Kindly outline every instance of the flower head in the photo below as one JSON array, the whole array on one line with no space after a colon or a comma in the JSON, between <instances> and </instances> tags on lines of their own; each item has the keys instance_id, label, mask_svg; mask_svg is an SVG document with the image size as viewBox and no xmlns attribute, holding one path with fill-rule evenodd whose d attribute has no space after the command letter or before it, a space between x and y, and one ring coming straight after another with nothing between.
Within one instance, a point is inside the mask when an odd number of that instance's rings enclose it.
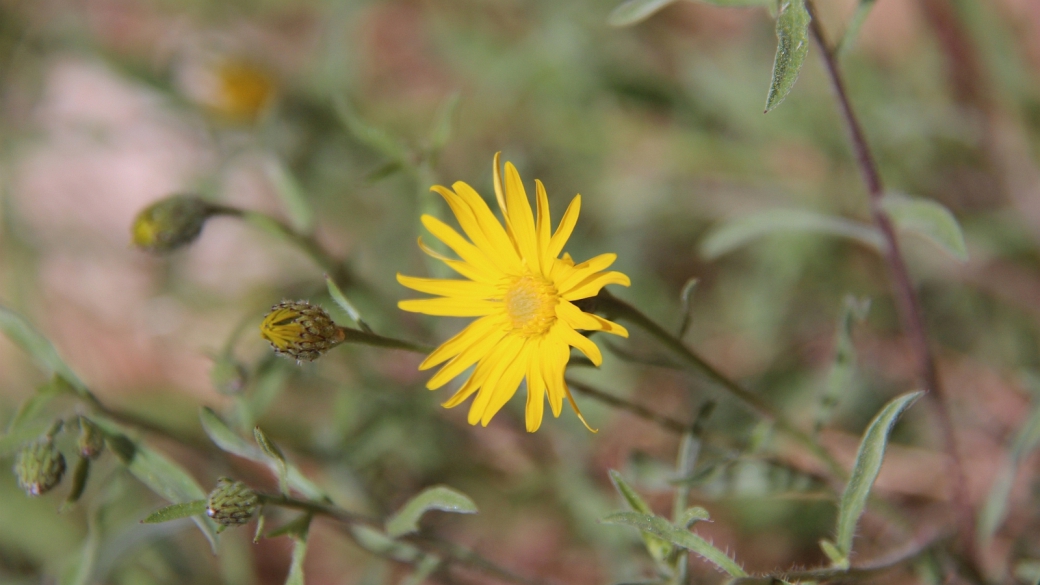
<instances>
[{"instance_id":1,"label":"flower head","mask_svg":"<svg viewBox=\"0 0 1040 585\"><path fill-rule=\"evenodd\" d=\"M16 459L15 470L19 485L29 496L39 496L52 489L60 483L66 470L66 464L64 456L55 447L51 439L47 439L34 442L23 447Z\"/></svg>"},{"instance_id":2,"label":"flower head","mask_svg":"<svg viewBox=\"0 0 1040 585\"><path fill-rule=\"evenodd\" d=\"M220 525L224 527L239 526L247 523L255 513L259 506L259 496L243 482L233 480L223 476L218 481L217 487L208 495L207 502L206 514Z\"/></svg>"},{"instance_id":3,"label":"flower head","mask_svg":"<svg viewBox=\"0 0 1040 585\"><path fill-rule=\"evenodd\" d=\"M345 340L345 332L336 325L326 311L320 307L303 301L282 301L274 306L260 325L261 336L270 342L276 353L286 355L299 361L313 361L332 348Z\"/></svg>"},{"instance_id":4,"label":"flower head","mask_svg":"<svg viewBox=\"0 0 1040 585\"><path fill-rule=\"evenodd\" d=\"M486 425L527 379L526 425L529 432L535 432L541 424L546 396L554 416L559 416L565 397L584 423L563 377L573 346L598 366L603 361L598 346L577 330L601 331L627 337L624 327L579 309L573 302L596 295L606 284L630 285L629 277L617 271L604 271L616 260L616 254L603 254L577 265L563 249L575 226L580 207L580 194L571 201L555 232L551 231L547 194L541 182L536 180L536 216L533 212L516 167L507 161L503 178L497 153L494 160L494 186L505 224L499 222L479 194L464 182L453 183L453 191L439 185L431 188L445 199L468 238L429 214L421 217L425 227L460 257L455 259L438 254L419 240L419 246L427 254L442 261L466 279L430 279L398 275L398 281L406 287L441 297L400 301L401 310L441 316L480 317L435 350L419 365L421 370L444 364L426 385L435 390L476 364L473 374L443 406L454 407L476 394L469 411L468 423Z\"/></svg>"},{"instance_id":5,"label":"flower head","mask_svg":"<svg viewBox=\"0 0 1040 585\"><path fill-rule=\"evenodd\" d=\"M136 216L131 229L133 242L137 247L150 252L161 253L168 252L191 243L199 236L207 219L218 212L217 208L197 197L186 195L175 195L154 203L143 210Z\"/></svg>"}]
</instances>

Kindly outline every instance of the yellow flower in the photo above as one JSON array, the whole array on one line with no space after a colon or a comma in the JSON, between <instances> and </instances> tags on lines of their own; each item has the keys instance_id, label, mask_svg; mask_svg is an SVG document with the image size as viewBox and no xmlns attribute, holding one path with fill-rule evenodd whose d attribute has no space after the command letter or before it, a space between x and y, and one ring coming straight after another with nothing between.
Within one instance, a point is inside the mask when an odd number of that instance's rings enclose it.
<instances>
[{"instance_id":1,"label":"yellow flower","mask_svg":"<svg viewBox=\"0 0 1040 585\"><path fill-rule=\"evenodd\" d=\"M429 279L397 275L398 282L409 288L442 297L398 302L402 310L432 315L480 318L432 352L419 366L422 371L447 362L426 384L433 391L477 364L471 376L443 406L452 408L477 393L469 411L468 423L486 425L516 392L523 378L527 383L526 426L530 433L540 428L546 394L554 416L559 417L565 396L583 423L587 426L563 378L573 345L598 366L603 360L597 345L576 330L602 331L628 337L626 328L579 309L573 302L596 295L605 284L630 285L629 277L617 271L603 271L615 261L617 254L602 254L576 266L568 254L559 257L576 223L580 207L580 194L571 201L555 233L551 233L548 200L543 184L536 180L537 219L534 215L519 175L513 164L506 162L504 182L498 153L494 159L494 187L506 223L501 224L478 193L465 182L454 182L453 191L441 186L433 187L447 202L469 240L430 214L421 216L425 227L459 256L459 260L448 258L430 249L419 239L420 248L468 279Z\"/></svg>"}]
</instances>

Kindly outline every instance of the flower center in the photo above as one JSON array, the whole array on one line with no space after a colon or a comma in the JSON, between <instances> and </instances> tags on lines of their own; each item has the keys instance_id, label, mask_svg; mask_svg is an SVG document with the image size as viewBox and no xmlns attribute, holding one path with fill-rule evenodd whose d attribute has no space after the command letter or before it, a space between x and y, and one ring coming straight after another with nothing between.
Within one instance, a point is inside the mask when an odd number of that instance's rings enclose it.
<instances>
[{"instance_id":1,"label":"flower center","mask_svg":"<svg viewBox=\"0 0 1040 585\"><path fill-rule=\"evenodd\" d=\"M538 276L526 275L519 278L510 285L504 296L504 300L506 311L511 320L515 332L528 337L535 337L546 333L556 320L555 309L559 299L556 289L553 284Z\"/></svg>"}]
</instances>

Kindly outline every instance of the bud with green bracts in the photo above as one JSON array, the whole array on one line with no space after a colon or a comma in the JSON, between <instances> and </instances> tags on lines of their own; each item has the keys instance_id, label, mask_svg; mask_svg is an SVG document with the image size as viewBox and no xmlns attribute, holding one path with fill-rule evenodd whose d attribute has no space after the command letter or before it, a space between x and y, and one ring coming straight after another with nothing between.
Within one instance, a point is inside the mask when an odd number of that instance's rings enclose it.
<instances>
[{"instance_id":1,"label":"bud with green bracts","mask_svg":"<svg viewBox=\"0 0 1040 585\"><path fill-rule=\"evenodd\" d=\"M346 336L342 328L336 325L326 311L320 307L304 301L283 301L273 307L260 326L262 337L270 342L276 353L288 356L300 361L313 361L335 346L343 342Z\"/></svg>"},{"instance_id":2,"label":"bud with green bracts","mask_svg":"<svg viewBox=\"0 0 1040 585\"><path fill-rule=\"evenodd\" d=\"M239 526L247 523L255 513L259 505L259 498L257 494L242 482L223 477L218 480L217 487L209 494L206 511L207 515L222 526Z\"/></svg>"},{"instance_id":3,"label":"bud with green bracts","mask_svg":"<svg viewBox=\"0 0 1040 585\"><path fill-rule=\"evenodd\" d=\"M132 226L132 238L134 245L143 250L155 253L169 252L189 244L199 236L207 219L214 215L232 211L209 203L196 196L186 195L175 195L154 203L143 210L136 217Z\"/></svg>"},{"instance_id":4,"label":"bud with green bracts","mask_svg":"<svg viewBox=\"0 0 1040 585\"><path fill-rule=\"evenodd\" d=\"M24 446L18 455L14 469L20 487L30 496L39 496L57 486L61 481L66 469L65 457L55 448L51 440L41 440Z\"/></svg>"}]
</instances>

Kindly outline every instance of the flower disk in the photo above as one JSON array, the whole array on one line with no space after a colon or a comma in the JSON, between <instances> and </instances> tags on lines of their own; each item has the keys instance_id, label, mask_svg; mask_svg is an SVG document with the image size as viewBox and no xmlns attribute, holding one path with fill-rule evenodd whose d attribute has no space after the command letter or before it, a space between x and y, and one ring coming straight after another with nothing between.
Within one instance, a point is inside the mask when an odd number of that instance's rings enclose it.
<instances>
[{"instance_id":1,"label":"flower disk","mask_svg":"<svg viewBox=\"0 0 1040 585\"><path fill-rule=\"evenodd\" d=\"M261 336L270 343L276 353L288 356L299 361L313 361L346 339L345 334L333 321L326 311L320 307L303 301L283 301L273 307L260 326Z\"/></svg>"},{"instance_id":2,"label":"flower disk","mask_svg":"<svg viewBox=\"0 0 1040 585\"><path fill-rule=\"evenodd\" d=\"M432 391L476 365L472 374L444 406L453 408L476 394L469 411L468 423L486 425L513 396L524 379L527 385L526 430L534 433L541 425L546 396L554 416L559 416L565 397L584 422L563 378L572 345L598 366L603 359L597 346L577 330L601 331L627 337L627 329L579 308L572 302L594 296L607 284L630 285L629 277L617 271L604 271L616 260L616 254L603 254L576 265L567 253L560 255L575 226L580 207L580 195L572 200L554 233L551 229L547 194L541 182L536 180L537 216L533 211L516 168L507 161L503 178L497 153L494 160L494 182L497 200L505 219L502 225L478 193L465 182L455 182L452 190L438 185L432 188L446 200L467 237L430 215L421 217L425 227L460 257L455 259L438 254L419 240L419 248L463 276L466 280L418 278L398 275L398 282L414 290L440 296L436 298L400 301L399 307L407 311L440 316L480 317L431 353L419 367L423 370L444 364L426 385Z\"/></svg>"}]
</instances>

